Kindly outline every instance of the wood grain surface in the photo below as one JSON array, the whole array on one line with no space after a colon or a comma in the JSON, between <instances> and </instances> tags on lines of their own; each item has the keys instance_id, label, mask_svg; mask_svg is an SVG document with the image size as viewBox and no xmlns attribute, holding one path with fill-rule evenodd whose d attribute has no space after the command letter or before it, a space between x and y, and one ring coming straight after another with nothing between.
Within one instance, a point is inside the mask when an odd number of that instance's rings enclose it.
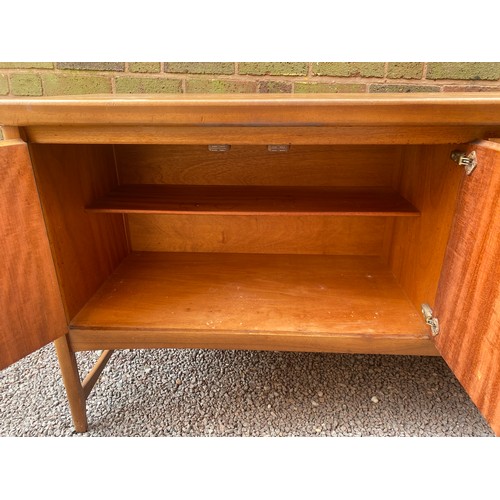
<instances>
[{"instance_id":1,"label":"wood grain surface","mask_svg":"<svg viewBox=\"0 0 500 500\"><path fill-rule=\"evenodd\" d=\"M112 148L108 146L38 145L31 145L31 150L39 192L44 208L50 240L54 250L55 261L67 314L69 319L74 316L128 253L128 245L123 216L114 214L92 214L85 212L84 207L97 197L102 196L116 186L117 180Z\"/></svg>"},{"instance_id":2,"label":"wood grain surface","mask_svg":"<svg viewBox=\"0 0 500 500\"><path fill-rule=\"evenodd\" d=\"M119 186L86 207L87 211L106 213L144 213L189 214L254 215L314 215L415 216L419 215L418 210L391 188L377 187L323 187L281 186L192 186L142 184Z\"/></svg>"},{"instance_id":3,"label":"wood grain surface","mask_svg":"<svg viewBox=\"0 0 500 500\"><path fill-rule=\"evenodd\" d=\"M404 150L400 180L396 184L396 189L420 211L421 217L403 221L399 218L394 219L394 230L388 246L389 264L395 276L417 308L423 303L433 305L457 199L458 193L464 173L450 158L451 151L458 148L451 146L410 146Z\"/></svg>"},{"instance_id":4,"label":"wood grain surface","mask_svg":"<svg viewBox=\"0 0 500 500\"><path fill-rule=\"evenodd\" d=\"M400 167L402 148L398 146L326 146L322 145L306 146L291 146L289 151L280 153L269 152L266 145L231 146L230 150L225 152L209 152L207 146L193 145L115 145L115 152L121 184L167 184L212 185L303 186L392 186L394 172Z\"/></svg>"},{"instance_id":5,"label":"wood grain surface","mask_svg":"<svg viewBox=\"0 0 500 500\"><path fill-rule=\"evenodd\" d=\"M66 333L67 326L46 230L34 178L27 146L24 142L17 140L0 141L0 327L0 370Z\"/></svg>"},{"instance_id":6,"label":"wood grain surface","mask_svg":"<svg viewBox=\"0 0 500 500\"><path fill-rule=\"evenodd\" d=\"M429 344L429 335L419 311L412 306L386 266L377 257L332 257L318 256L157 253L132 253L73 320L71 326L71 345L78 350L89 341L103 346L114 343L115 347L154 345L232 348L259 348L297 350L345 350L349 352L410 352L411 347L420 354L436 352ZM194 338L200 344L192 345ZM376 347L380 338L382 347Z\"/></svg>"},{"instance_id":7,"label":"wood grain surface","mask_svg":"<svg viewBox=\"0 0 500 500\"><path fill-rule=\"evenodd\" d=\"M446 254L436 300L435 314L440 323L440 333L434 340L439 351L497 435L500 435L500 144L482 141L471 148L477 152L478 165L471 175L464 178Z\"/></svg>"},{"instance_id":8,"label":"wood grain surface","mask_svg":"<svg viewBox=\"0 0 500 500\"><path fill-rule=\"evenodd\" d=\"M388 217L314 216L260 216L190 215L127 214L131 250L140 251L199 252L297 254L381 255Z\"/></svg>"},{"instance_id":9,"label":"wood grain surface","mask_svg":"<svg viewBox=\"0 0 500 500\"><path fill-rule=\"evenodd\" d=\"M300 145L335 145L440 144L459 144L477 139L500 135L500 125L469 124L432 126L426 125L353 125L319 126L314 123L310 126L240 126L236 125L220 126L200 125L192 126L152 125L148 123L136 125L33 125L25 128L29 141L33 143L60 144L85 144L190 145L197 144L208 145L212 144L251 145L285 144Z\"/></svg>"},{"instance_id":10,"label":"wood grain surface","mask_svg":"<svg viewBox=\"0 0 500 500\"><path fill-rule=\"evenodd\" d=\"M75 353L70 347L68 334L57 339L54 343L58 359L59 365L69 404L74 427L76 432L86 432L88 428L88 424L86 410L86 398L79 373L77 361Z\"/></svg>"},{"instance_id":11,"label":"wood grain surface","mask_svg":"<svg viewBox=\"0 0 500 500\"><path fill-rule=\"evenodd\" d=\"M500 92L483 93L367 94L311 94L307 95L291 94L262 95L256 94L221 95L205 94L148 96L144 95L114 96L77 96L7 99L0 101L0 124L22 126L29 125L122 124L137 125L154 124L192 125L230 124L299 126L304 125L365 125L380 126L392 124L405 125L500 124Z\"/></svg>"}]
</instances>

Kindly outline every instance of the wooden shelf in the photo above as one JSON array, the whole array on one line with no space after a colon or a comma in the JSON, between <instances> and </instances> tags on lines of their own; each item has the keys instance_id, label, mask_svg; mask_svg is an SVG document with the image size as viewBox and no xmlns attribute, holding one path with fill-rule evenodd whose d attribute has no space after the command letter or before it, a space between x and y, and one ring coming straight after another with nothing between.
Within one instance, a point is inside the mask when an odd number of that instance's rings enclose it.
<instances>
[{"instance_id":1,"label":"wooden shelf","mask_svg":"<svg viewBox=\"0 0 500 500\"><path fill-rule=\"evenodd\" d=\"M129 255L110 278L70 323L70 340L74 350L119 348L166 347L184 347L234 349L260 349L306 351L436 354L420 312L412 305L387 268L378 257L337 256L139 252Z\"/></svg>"},{"instance_id":2,"label":"wooden shelf","mask_svg":"<svg viewBox=\"0 0 500 500\"><path fill-rule=\"evenodd\" d=\"M419 216L419 211L405 199L391 188L383 187L312 187L260 186L203 186L181 185L123 185L87 207L87 211L114 213L198 214L241 215L316 215Z\"/></svg>"}]
</instances>

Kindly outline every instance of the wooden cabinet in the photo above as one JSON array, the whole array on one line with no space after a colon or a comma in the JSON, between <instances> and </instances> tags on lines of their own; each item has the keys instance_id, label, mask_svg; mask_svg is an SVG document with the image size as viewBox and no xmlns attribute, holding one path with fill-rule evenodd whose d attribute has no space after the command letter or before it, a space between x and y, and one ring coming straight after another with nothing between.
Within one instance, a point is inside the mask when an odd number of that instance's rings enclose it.
<instances>
[{"instance_id":1,"label":"wooden cabinet","mask_svg":"<svg viewBox=\"0 0 500 500\"><path fill-rule=\"evenodd\" d=\"M54 339L76 429L86 431L85 400L113 349L178 347L430 355L442 355L497 434L500 430L500 162L500 94L424 95L338 95L318 96L213 96L44 98L0 101L0 123L6 126L6 140L0 143L2 264L0 363L3 368ZM101 358L82 383L73 354L83 350L104 350Z\"/></svg>"}]
</instances>

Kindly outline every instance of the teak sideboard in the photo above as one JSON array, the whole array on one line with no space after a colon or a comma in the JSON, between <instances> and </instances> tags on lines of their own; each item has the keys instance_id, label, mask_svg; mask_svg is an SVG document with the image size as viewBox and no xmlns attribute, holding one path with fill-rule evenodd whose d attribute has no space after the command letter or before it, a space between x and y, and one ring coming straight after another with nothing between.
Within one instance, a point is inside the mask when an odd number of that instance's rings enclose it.
<instances>
[{"instance_id":1,"label":"teak sideboard","mask_svg":"<svg viewBox=\"0 0 500 500\"><path fill-rule=\"evenodd\" d=\"M500 433L500 102L500 93L470 94L205 95L1 99L0 120L5 138L0 143L0 276L0 369L5 367L54 340L76 431L87 431L86 399L113 349L156 348L206 348L428 355L442 356L493 429ZM74 353L86 350L103 351L91 372L82 381Z\"/></svg>"}]
</instances>

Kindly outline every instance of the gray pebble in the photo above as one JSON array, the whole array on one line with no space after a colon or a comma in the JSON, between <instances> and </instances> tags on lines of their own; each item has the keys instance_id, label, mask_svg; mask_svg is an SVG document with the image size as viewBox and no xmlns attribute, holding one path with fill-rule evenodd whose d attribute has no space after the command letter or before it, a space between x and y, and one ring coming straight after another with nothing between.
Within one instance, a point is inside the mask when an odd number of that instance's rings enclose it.
<instances>
[{"instance_id":1,"label":"gray pebble","mask_svg":"<svg viewBox=\"0 0 500 500\"><path fill-rule=\"evenodd\" d=\"M437 357L390 356L278 352L157 349L153 350L122 350L114 353L87 401L89 436L408 436L493 436L492 432L442 359ZM53 346L49 345L0 372L0 436L74 436L71 417ZM96 361L95 353L77 352L77 360L83 375ZM376 411L367 411L370 405L381 401ZM378 394L367 401L367 394Z\"/></svg>"}]
</instances>

